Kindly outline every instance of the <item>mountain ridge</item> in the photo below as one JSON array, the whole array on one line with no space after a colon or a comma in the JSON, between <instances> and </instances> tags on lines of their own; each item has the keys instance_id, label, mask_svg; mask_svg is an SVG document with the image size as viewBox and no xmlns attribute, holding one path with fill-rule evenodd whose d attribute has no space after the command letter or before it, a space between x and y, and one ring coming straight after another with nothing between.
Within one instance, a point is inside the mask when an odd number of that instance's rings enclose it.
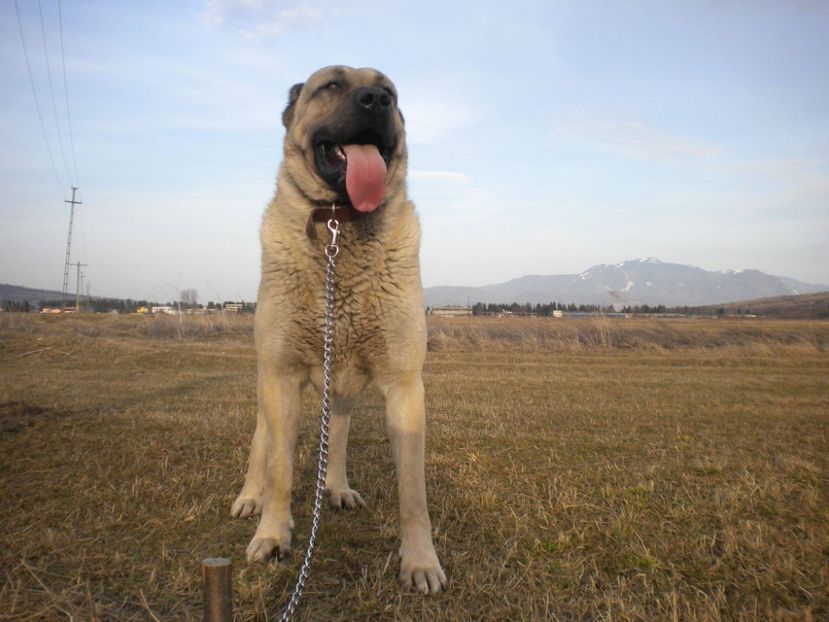
<instances>
[{"instance_id":1,"label":"mountain ridge","mask_svg":"<svg viewBox=\"0 0 829 622\"><path fill-rule=\"evenodd\" d=\"M695 306L717 304L769 297L814 293L829 290L827 285L807 283L788 277L771 275L755 269L709 271L692 265L664 262L652 256L610 264L597 264L577 274L547 275L526 275L503 282L476 287L462 286L438 286L425 288L424 293L427 306L443 306L481 303L548 303L554 301L564 303L610 305L638 305Z\"/></svg>"}]
</instances>

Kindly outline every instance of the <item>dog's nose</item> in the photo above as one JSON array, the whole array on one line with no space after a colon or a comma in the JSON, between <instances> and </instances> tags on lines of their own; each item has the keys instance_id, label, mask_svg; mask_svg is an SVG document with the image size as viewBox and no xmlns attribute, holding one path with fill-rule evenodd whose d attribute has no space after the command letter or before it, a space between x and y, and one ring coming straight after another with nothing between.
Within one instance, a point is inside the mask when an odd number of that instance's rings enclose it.
<instances>
[{"instance_id":1,"label":"dog's nose","mask_svg":"<svg viewBox=\"0 0 829 622\"><path fill-rule=\"evenodd\" d=\"M356 98L358 105L367 111L375 113L386 112L391 106L392 100L389 94L381 88L375 87L363 87L356 92Z\"/></svg>"}]
</instances>

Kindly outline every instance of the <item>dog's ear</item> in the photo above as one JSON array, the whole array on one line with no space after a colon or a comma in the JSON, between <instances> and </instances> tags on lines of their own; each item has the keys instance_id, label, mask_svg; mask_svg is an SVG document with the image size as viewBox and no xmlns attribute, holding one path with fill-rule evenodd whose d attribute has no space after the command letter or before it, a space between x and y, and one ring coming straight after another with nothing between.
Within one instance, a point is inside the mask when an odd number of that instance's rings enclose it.
<instances>
[{"instance_id":1,"label":"dog's ear","mask_svg":"<svg viewBox=\"0 0 829 622\"><path fill-rule=\"evenodd\" d=\"M282 114L282 122L286 129L289 127L293 119L294 107L304 85L304 83L297 83L291 87L289 93L288 104Z\"/></svg>"}]
</instances>

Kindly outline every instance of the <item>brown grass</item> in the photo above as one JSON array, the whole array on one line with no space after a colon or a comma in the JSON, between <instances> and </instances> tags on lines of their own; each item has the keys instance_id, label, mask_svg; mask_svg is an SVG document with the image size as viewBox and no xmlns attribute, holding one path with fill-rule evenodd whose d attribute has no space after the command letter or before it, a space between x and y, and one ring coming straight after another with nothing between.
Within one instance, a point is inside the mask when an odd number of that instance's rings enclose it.
<instances>
[{"instance_id":1,"label":"brown grass","mask_svg":"<svg viewBox=\"0 0 829 622\"><path fill-rule=\"evenodd\" d=\"M427 481L437 546L451 580L449 591L432 599L399 590L396 584L397 511L393 469L382 425L382 401L373 391L361 401L353 421L350 478L370 506L355 513L325 512L318 555L298 620L829 620L829 507L826 457L829 453L829 329L821 322L458 320L431 322L426 377L429 416ZM214 555L233 558L236 620L274 620L294 582L308 530L313 487L318 400L309 399L297 462L295 555L287 564L247 567L243 552L256 523L228 519L230 505L242 482L255 409L255 363L249 318L235 318L227 325L186 317L180 331L174 318L98 317L38 317L1 314L0 323L0 569L0 620L200 620L200 560Z\"/></svg>"},{"instance_id":2,"label":"brown grass","mask_svg":"<svg viewBox=\"0 0 829 622\"><path fill-rule=\"evenodd\" d=\"M429 318L429 346L431 351L492 351L577 353L582 352L640 350L654 352L683 349L720 350L724 348L743 349L759 353L800 351L804 353L824 352L829 349L829 322L801 320L793 321L749 319L615 319L600 316L593 318L576 319L522 318Z\"/></svg>"}]
</instances>

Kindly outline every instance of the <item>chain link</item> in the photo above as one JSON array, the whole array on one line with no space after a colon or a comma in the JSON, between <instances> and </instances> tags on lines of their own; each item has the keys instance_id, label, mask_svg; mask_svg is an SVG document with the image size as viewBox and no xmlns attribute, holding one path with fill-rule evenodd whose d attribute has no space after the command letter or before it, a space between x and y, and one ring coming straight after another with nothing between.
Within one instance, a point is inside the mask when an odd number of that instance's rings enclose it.
<instances>
[{"instance_id":1,"label":"chain link","mask_svg":"<svg viewBox=\"0 0 829 622\"><path fill-rule=\"evenodd\" d=\"M280 618L280 622L288 622L293 616L298 605L310 573L310 566L320 525L322 507L324 496L328 459L329 426L331 413L331 402L330 393L333 359L335 276L335 258L339 251L338 241L339 223L333 216L332 209L332 218L328 220L327 226L332 236L331 241L325 248L327 263L324 292L325 296L322 408L317 478L311 529L306 552L293 593Z\"/></svg>"}]
</instances>

